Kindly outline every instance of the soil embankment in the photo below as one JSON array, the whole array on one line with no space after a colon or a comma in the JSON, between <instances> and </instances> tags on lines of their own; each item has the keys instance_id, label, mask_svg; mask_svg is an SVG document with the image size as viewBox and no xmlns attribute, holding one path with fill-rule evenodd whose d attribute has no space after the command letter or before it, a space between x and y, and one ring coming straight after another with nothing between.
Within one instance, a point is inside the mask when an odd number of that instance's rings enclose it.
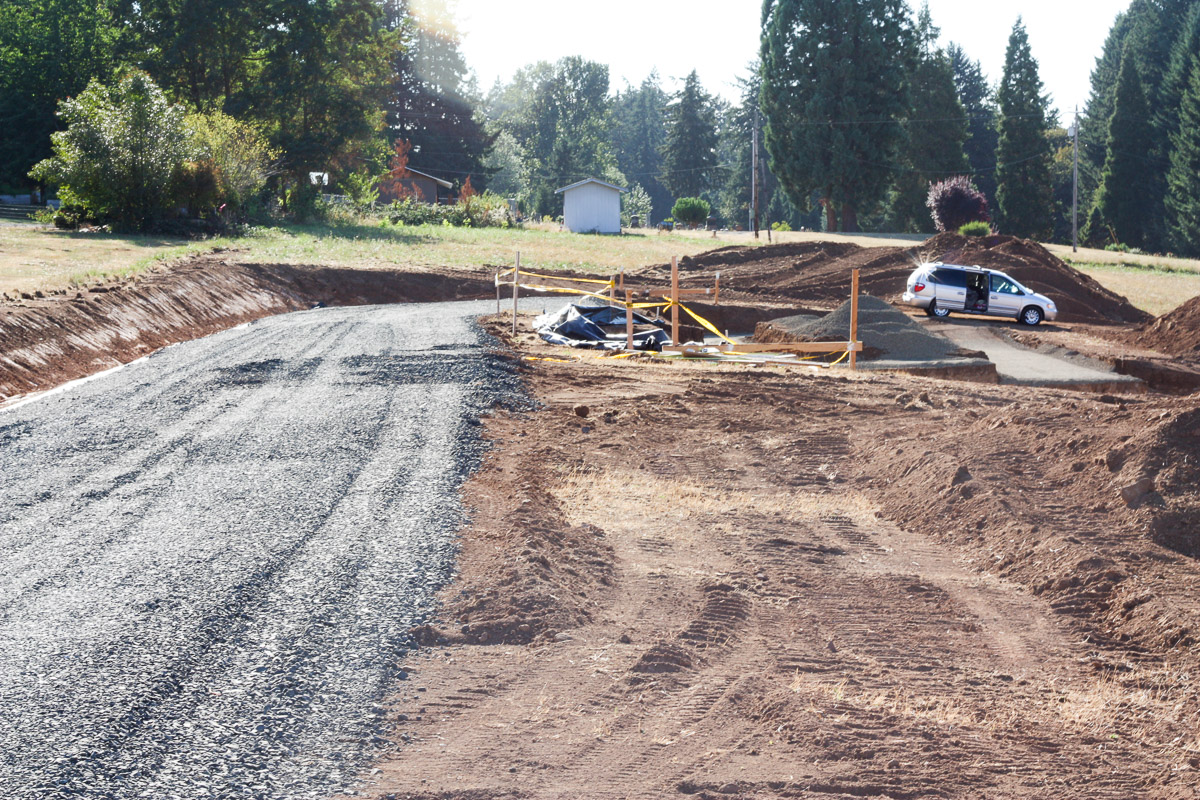
<instances>
[{"instance_id":1,"label":"soil embankment","mask_svg":"<svg viewBox=\"0 0 1200 800\"><path fill-rule=\"evenodd\" d=\"M771 298L828 309L843 303L849 295L851 269L860 268L863 292L897 302L913 269L921 263L939 261L996 268L1056 300L1060 321L1122 324L1145 323L1150 316L1084 274L1070 267L1037 243L1005 236L970 238L944 233L912 248L890 247L866 248L843 242L818 242L752 247L727 247L678 261L686 280L707 283L720 271L722 295ZM645 275L669 280L669 264L650 269Z\"/></svg>"},{"instance_id":2,"label":"soil embankment","mask_svg":"<svg viewBox=\"0 0 1200 800\"><path fill-rule=\"evenodd\" d=\"M81 288L73 294L26 300L18 304L0 305L0 400L47 388L134 360L168 344L198 338L242 323L285 312L310 308L316 305L353 305L462 299L491 296L492 284L476 276L378 270L362 270L284 265L230 264L215 253L151 272L129 281Z\"/></svg>"}]
</instances>

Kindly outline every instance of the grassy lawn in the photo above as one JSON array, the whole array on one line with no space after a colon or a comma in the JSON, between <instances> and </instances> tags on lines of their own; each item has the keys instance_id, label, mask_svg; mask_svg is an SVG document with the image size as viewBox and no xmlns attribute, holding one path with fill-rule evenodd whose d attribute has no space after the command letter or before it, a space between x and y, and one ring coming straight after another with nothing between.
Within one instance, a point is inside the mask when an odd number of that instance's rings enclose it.
<instances>
[{"instance_id":1,"label":"grassy lawn","mask_svg":"<svg viewBox=\"0 0 1200 800\"><path fill-rule=\"evenodd\" d=\"M486 271L511 266L520 251L523 265L534 270L570 269L604 275L667 261L673 256L692 255L722 246L767 244L765 232L756 243L750 233L689 231L666 233L648 231L617 236L577 235L558 231L556 226L533 226L524 230L472 229L432 226L398 227L367 220L356 223L258 228L239 238L222 237L192 242L170 238L63 232L44 226L24 223L0 224L0 292L45 290L135 273L159 262L223 247L227 261L304 264L366 268L453 268ZM1084 250L1072 254L1070 248L1051 244L1049 249L1149 313L1162 314L1200 293L1200 261ZM833 235L809 232L774 233L774 242L847 241L866 246L913 246L913 238Z\"/></svg>"}]
</instances>

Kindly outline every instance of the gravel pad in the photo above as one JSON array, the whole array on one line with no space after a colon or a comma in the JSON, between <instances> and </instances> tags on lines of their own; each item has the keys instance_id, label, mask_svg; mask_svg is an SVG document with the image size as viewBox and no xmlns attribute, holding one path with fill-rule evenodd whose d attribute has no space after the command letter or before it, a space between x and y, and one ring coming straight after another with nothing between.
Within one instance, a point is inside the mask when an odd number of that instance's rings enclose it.
<instances>
[{"instance_id":1,"label":"gravel pad","mask_svg":"<svg viewBox=\"0 0 1200 800\"><path fill-rule=\"evenodd\" d=\"M0 748L0 787L5 798L320 798L350 786L360 766L380 745L381 701L404 675L409 628L425 621L435 592L452 577L456 532L464 520L456 492L481 455L478 416L497 403L525 404L515 372L469 317L489 310L489 303L323 309L281 316L172 348L90 383L0 413Z\"/></svg>"}]
</instances>

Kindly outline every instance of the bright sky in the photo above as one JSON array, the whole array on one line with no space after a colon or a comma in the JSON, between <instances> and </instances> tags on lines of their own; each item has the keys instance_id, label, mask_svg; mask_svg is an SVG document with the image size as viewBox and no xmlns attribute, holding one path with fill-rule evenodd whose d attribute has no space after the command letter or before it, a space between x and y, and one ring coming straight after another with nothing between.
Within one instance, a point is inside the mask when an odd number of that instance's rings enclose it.
<instances>
[{"instance_id":1,"label":"bright sky","mask_svg":"<svg viewBox=\"0 0 1200 800\"><path fill-rule=\"evenodd\" d=\"M736 3L707 0L685 3L644 0L611 0L596 4L567 0L457 0L457 19L463 37L462 48L469 66L476 72L484 92L499 78L506 81L523 65L575 54L609 65L613 89L638 83L655 68L668 84L696 69L706 90L734 99L737 95L735 81L758 52L760 1L746 0ZM929 0L934 21L942 30L943 42L956 41L981 64L988 79L994 84L1001 76L1008 37L1016 18L1023 15L1044 84L1065 119L1077 103L1081 108L1087 101L1090 74L1115 16L1129 5L1130 0L1011 0L987 3L956 0Z\"/></svg>"}]
</instances>

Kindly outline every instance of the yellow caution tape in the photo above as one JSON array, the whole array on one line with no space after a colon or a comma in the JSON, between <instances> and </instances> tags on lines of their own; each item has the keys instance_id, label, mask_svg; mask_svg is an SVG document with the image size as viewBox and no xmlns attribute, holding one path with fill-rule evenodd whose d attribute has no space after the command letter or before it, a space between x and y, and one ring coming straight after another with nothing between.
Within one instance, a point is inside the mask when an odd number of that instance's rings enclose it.
<instances>
[{"instance_id":1,"label":"yellow caution tape","mask_svg":"<svg viewBox=\"0 0 1200 800\"><path fill-rule=\"evenodd\" d=\"M569 282L597 284L611 287L616 285L614 280L585 279L558 275L551 275L535 273L521 270L519 275L524 276ZM513 269L497 273L496 278L505 277L513 274L517 270Z\"/></svg>"},{"instance_id":2,"label":"yellow caution tape","mask_svg":"<svg viewBox=\"0 0 1200 800\"><path fill-rule=\"evenodd\" d=\"M522 360L529 361L538 361L560 363L575 363L582 360L582 358L568 359L563 359L547 357L524 356Z\"/></svg>"},{"instance_id":3,"label":"yellow caution tape","mask_svg":"<svg viewBox=\"0 0 1200 800\"><path fill-rule=\"evenodd\" d=\"M720 332L713 324L697 314L686 306L680 303L678 305L705 328L729 344L736 346L736 342L730 339Z\"/></svg>"},{"instance_id":4,"label":"yellow caution tape","mask_svg":"<svg viewBox=\"0 0 1200 800\"><path fill-rule=\"evenodd\" d=\"M629 352L619 353L614 355L600 356L599 359L611 359L611 360L628 358L634 356L639 353L635 351L633 352Z\"/></svg>"}]
</instances>

